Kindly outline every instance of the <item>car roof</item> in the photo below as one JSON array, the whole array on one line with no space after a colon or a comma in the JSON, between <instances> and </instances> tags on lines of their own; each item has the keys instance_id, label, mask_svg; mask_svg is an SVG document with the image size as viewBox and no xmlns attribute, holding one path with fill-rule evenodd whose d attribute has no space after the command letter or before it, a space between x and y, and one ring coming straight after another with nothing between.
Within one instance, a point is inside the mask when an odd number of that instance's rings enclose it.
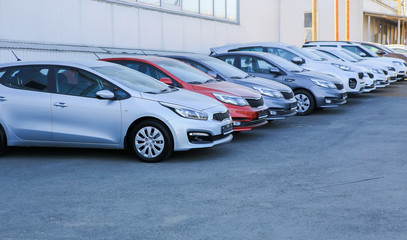
<instances>
[{"instance_id":1,"label":"car roof","mask_svg":"<svg viewBox=\"0 0 407 240\"><path fill-rule=\"evenodd\" d=\"M286 47L291 46L293 45L279 42L253 42L251 43L242 43L230 44L219 47L215 47L210 49L213 55L214 54L227 52L230 50L238 48L247 47Z\"/></svg>"},{"instance_id":2,"label":"car roof","mask_svg":"<svg viewBox=\"0 0 407 240\"><path fill-rule=\"evenodd\" d=\"M0 68L7 67L19 66L34 65L63 65L79 67L89 67L87 68L95 67L108 66L112 66L113 63L111 63L95 60L71 60L73 61L65 60L48 60L44 61L19 61L0 64Z\"/></svg>"},{"instance_id":3,"label":"car roof","mask_svg":"<svg viewBox=\"0 0 407 240\"><path fill-rule=\"evenodd\" d=\"M130 60L128 61L137 60L141 60L153 62L164 61L171 60L175 60L173 59L161 56L151 55L141 55L139 56L126 57L122 57L106 58L100 60L110 60L108 61L117 60Z\"/></svg>"}]
</instances>

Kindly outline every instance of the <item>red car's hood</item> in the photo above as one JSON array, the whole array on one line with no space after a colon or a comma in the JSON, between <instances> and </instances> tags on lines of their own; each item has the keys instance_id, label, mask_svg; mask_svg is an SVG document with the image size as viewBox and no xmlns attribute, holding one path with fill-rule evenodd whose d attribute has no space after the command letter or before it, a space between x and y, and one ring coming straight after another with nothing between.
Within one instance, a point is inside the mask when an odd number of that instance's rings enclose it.
<instances>
[{"instance_id":1,"label":"red car's hood","mask_svg":"<svg viewBox=\"0 0 407 240\"><path fill-rule=\"evenodd\" d=\"M209 83L205 84L193 85L194 90L198 92L209 92L222 93L228 95L244 97L257 98L261 97L261 94L249 88L236 84L224 81L224 82Z\"/></svg>"}]
</instances>

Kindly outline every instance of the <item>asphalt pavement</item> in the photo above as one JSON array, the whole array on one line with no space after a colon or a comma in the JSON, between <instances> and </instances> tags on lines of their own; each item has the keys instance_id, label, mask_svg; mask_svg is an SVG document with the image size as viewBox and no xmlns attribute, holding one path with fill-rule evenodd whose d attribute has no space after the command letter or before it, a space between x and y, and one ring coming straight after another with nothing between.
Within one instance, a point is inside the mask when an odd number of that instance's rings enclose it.
<instances>
[{"instance_id":1,"label":"asphalt pavement","mask_svg":"<svg viewBox=\"0 0 407 240\"><path fill-rule=\"evenodd\" d=\"M407 81L397 83L371 93L349 98L348 103L338 108L319 110L310 116L300 117L296 116L285 120L274 121L263 127L251 131L237 134L231 143L213 148L174 153L167 161L155 164L141 163L124 151L91 149L25 148L11 148L7 155L0 158L0 239L170 239L228 239L322 240L333 239L406 240L407 234Z\"/></svg>"}]
</instances>

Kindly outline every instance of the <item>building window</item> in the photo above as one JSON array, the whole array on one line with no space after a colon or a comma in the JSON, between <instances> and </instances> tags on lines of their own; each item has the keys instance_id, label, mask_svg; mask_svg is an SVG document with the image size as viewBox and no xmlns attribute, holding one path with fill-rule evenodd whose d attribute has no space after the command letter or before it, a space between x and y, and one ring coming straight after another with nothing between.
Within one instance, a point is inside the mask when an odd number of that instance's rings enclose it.
<instances>
[{"instance_id":1,"label":"building window","mask_svg":"<svg viewBox=\"0 0 407 240\"><path fill-rule=\"evenodd\" d=\"M310 41L312 41L312 13L304 13L304 40L305 42Z\"/></svg>"},{"instance_id":2,"label":"building window","mask_svg":"<svg viewBox=\"0 0 407 240\"><path fill-rule=\"evenodd\" d=\"M172 10L201 15L204 17L212 17L216 19L238 22L239 18L239 0L106 0L104 1L117 2L136 3L140 3L145 6L149 5L153 7Z\"/></svg>"}]
</instances>

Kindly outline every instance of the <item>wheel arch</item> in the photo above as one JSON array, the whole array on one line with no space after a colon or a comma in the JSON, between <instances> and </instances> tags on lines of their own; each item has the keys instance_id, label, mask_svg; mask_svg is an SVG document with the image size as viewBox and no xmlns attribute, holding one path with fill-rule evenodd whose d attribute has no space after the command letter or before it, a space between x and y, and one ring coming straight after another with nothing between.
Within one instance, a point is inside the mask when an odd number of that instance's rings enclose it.
<instances>
[{"instance_id":1,"label":"wheel arch","mask_svg":"<svg viewBox=\"0 0 407 240\"><path fill-rule=\"evenodd\" d=\"M149 116L147 117L142 117L132 122L128 128L124 137L124 149L128 149L129 145L129 137L131 132L137 124L144 121L151 120L159 122L167 129L174 143L173 145L175 145L175 139L171 130L171 129L165 122L158 118Z\"/></svg>"}]
</instances>

